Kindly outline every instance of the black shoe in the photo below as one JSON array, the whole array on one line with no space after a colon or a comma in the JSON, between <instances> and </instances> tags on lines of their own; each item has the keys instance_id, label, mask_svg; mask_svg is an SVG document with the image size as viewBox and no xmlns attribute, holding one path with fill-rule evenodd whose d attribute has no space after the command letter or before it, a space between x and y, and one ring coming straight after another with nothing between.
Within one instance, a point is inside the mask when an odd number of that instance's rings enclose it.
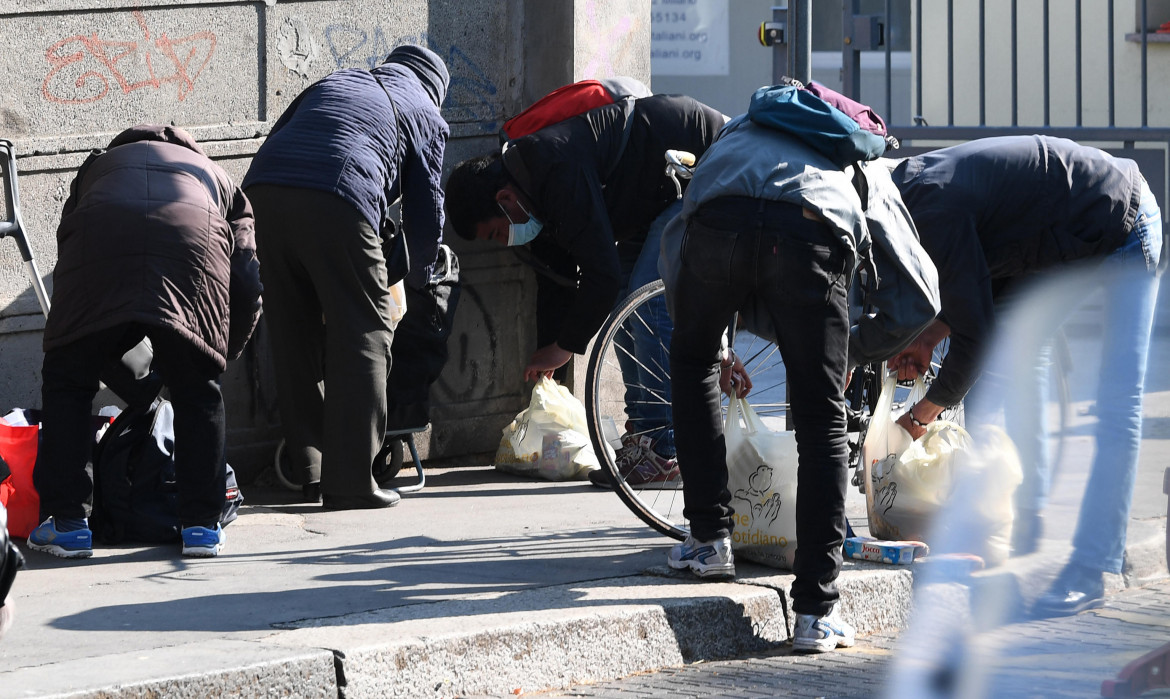
<instances>
[{"instance_id":1,"label":"black shoe","mask_svg":"<svg viewBox=\"0 0 1170 699\"><path fill-rule=\"evenodd\" d=\"M302 502L308 503L319 504L321 501L321 489L319 481L302 484Z\"/></svg>"},{"instance_id":2,"label":"black shoe","mask_svg":"<svg viewBox=\"0 0 1170 699\"><path fill-rule=\"evenodd\" d=\"M1104 602L1104 573L1075 563L1068 563L1049 589L1033 604L1033 616L1040 618L1071 615L1102 606Z\"/></svg>"},{"instance_id":3,"label":"black shoe","mask_svg":"<svg viewBox=\"0 0 1170 699\"><path fill-rule=\"evenodd\" d=\"M608 469L603 468L591 470L588 474L588 478L591 484L597 487L612 490L614 485L609 475Z\"/></svg>"},{"instance_id":4,"label":"black shoe","mask_svg":"<svg viewBox=\"0 0 1170 699\"><path fill-rule=\"evenodd\" d=\"M1043 517L1039 512L1032 510L1019 510L1013 523L1011 543L1013 556L1021 556L1034 553L1038 548L1043 529Z\"/></svg>"},{"instance_id":5,"label":"black shoe","mask_svg":"<svg viewBox=\"0 0 1170 699\"><path fill-rule=\"evenodd\" d=\"M392 507L398 504L401 498L399 494L393 490L379 489L367 495L333 495L327 494L323 495L323 505L325 509L336 510L361 509L372 509Z\"/></svg>"}]
</instances>

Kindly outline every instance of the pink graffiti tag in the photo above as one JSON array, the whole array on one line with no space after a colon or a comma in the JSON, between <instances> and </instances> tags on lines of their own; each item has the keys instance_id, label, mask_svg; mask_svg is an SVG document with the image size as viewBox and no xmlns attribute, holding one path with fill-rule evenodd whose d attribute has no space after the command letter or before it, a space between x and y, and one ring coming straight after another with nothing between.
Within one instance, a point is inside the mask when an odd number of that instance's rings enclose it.
<instances>
[{"instance_id":1,"label":"pink graffiti tag","mask_svg":"<svg viewBox=\"0 0 1170 699\"><path fill-rule=\"evenodd\" d=\"M109 93L110 83L108 77L112 77L125 95L143 88L159 89L165 84L178 82L178 98L181 102L194 88L195 81L210 61L216 47L216 36L207 30L179 38L169 38L165 32L153 41L153 48L173 66L174 72L168 75L156 75L152 54L151 43L152 35L141 12L136 10L133 15L143 34L143 61L146 78L132 82L126 75L132 68L120 69L118 64L128 57L136 56L140 49L140 42L104 40L94 34L73 36L59 41L48 48L44 54L51 67L42 85L42 94L48 101L66 104L83 104L101 100ZM76 66L70 70L88 68L74 79L73 86L78 90L71 95L57 94L51 84L56 77L59 82L69 82L62 70L87 60L87 56L97 62L98 66ZM62 48L80 43L79 50L62 54ZM91 90L89 95L80 94L83 89Z\"/></svg>"}]
</instances>

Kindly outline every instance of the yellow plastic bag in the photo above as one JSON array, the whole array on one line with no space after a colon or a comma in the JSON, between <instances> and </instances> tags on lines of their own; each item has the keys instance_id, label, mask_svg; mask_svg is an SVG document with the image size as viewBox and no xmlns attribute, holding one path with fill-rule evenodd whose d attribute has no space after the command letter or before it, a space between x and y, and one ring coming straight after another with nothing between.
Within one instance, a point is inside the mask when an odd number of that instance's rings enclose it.
<instances>
[{"instance_id":1,"label":"yellow plastic bag","mask_svg":"<svg viewBox=\"0 0 1170 699\"><path fill-rule=\"evenodd\" d=\"M727 451L728 483L734 515L732 546L737 556L762 564L784 569L791 569L796 548L796 530L797 450L794 432L770 429L745 399L733 399L730 406L724 432Z\"/></svg>"},{"instance_id":2,"label":"yellow plastic bag","mask_svg":"<svg viewBox=\"0 0 1170 699\"><path fill-rule=\"evenodd\" d=\"M601 468L589 440L584 408L578 399L565 387L546 377L542 377L533 389L529 407L523 411L504 429L495 460L495 468L505 472L557 481L586 479L589 471Z\"/></svg>"}]
</instances>

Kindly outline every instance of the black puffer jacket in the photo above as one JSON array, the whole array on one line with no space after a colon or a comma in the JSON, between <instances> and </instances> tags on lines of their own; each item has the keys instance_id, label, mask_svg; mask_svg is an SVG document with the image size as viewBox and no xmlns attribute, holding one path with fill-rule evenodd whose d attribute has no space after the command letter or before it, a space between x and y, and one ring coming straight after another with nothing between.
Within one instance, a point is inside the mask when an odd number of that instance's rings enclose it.
<instances>
[{"instance_id":1,"label":"black puffer jacket","mask_svg":"<svg viewBox=\"0 0 1170 699\"><path fill-rule=\"evenodd\" d=\"M546 299L558 290L552 285L541 286L547 302L559 305L560 328L555 338L560 347L580 354L608 316L620 291L621 270L615 242L642 243L653 220L677 198L674 184L665 174L665 150L679 149L701 156L715 139L726 121L722 113L689 97L678 95L656 95L636 100L627 137L625 108L620 104L599 107L513 141L501 156L509 176L535 208L533 215L545 224L545 231L531 247L536 258L553 269L579 281L571 299ZM552 340L546 328L540 328L541 340Z\"/></svg>"},{"instance_id":2,"label":"black puffer jacket","mask_svg":"<svg viewBox=\"0 0 1170 699\"><path fill-rule=\"evenodd\" d=\"M994 328L996 283L1045 271L1057 266L1105 257L1120 245L1134 225L1140 202L1142 176L1135 162L1065 139L1038 135L983 138L905 159L891 173L919 232L921 243L937 267L942 305L941 318L951 326L951 346L938 376L926 398L945 407L961 401L979 377L981 356Z\"/></svg>"},{"instance_id":3,"label":"black puffer jacket","mask_svg":"<svg viewBox=\"0 0 1170 699\"><path fill-rule=\"evenodd\" d=\"M103 329L130 322L172 328L216 362L222 368L241 353L258 321L261 307L259 269L255 254L252 210L247 198L222 169L207 157L188 133L175 127L140 125L119 134L105 151L89 157L74 180L57 233L58 251L51 310L44 335L44 350L56 348Z\"/></svg>"},{"instance_id":4,"label":"black puffer jacket","mask_svg":"<svg viewBox=\"0 0 1170 699\"><path fill-rule=\"evenodd\" d=\"M254 157L242 185L246 189L254 185L269 184L331 192L355 207L375 230L382 230L395 199L402 194L402 221L410 256L410 271L406 282L415 289L423 289L435 267L444 224L443 190L440 184L445 147L451 130L439 111L449 85L448 71L440 56L423 47L407 45L394 48L384 64L372 70L344 69L332 73L303 91L282 115Z\"/></svg>"}]
</instances>

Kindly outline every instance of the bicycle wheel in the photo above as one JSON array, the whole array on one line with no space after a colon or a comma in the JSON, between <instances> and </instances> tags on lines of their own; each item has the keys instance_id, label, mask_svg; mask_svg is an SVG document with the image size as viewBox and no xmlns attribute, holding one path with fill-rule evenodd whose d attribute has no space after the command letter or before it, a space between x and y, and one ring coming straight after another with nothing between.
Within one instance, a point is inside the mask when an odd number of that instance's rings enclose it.
<instances>
[{"instance_id":1,"label":"bicycle wheel","mask_svg":"<svg viewBox=\"0 0 1170 699\"><path fill-rule=\"evenodd\" d=\"M689 533L689 526L685 520L681 478L638 485L630 482L619 470L616 454L622 448L622 436L639 436L662 431L662 425L639 415L670 408L669 368L663 361L642 361L634 357L633 347L636 337L656 343L661 356L668 356L668 344L648 331L653 326L647 319L652 303L664 301L664 284L656 281L639 288L619 304L597 336L588 363L586 383L586 411L591 441L601 464L608 474L617 494L638 517L660 533L681 540ZM787 424L787 386L779 351L774 343L739 328L730 341L755 384L748 401L771 429L785 429ZM727 396L722 396L723 415L727 412Z\"/></svg>"}]
</instances>

